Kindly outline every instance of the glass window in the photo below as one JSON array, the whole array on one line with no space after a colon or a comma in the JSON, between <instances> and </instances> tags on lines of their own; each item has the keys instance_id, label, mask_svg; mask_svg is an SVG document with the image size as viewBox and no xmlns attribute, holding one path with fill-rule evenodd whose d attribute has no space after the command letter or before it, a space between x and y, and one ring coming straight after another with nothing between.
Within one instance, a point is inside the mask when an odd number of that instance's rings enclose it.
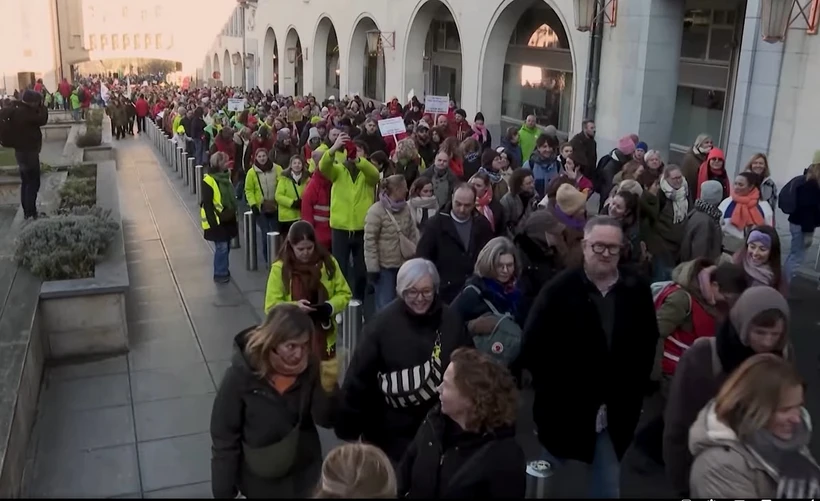
<instances>
[{"instance_id":1,"label":"glass window","mask_svg":"<svg viewBox=\"0 0 820 501\"><path fill-rule=\"evenodd\" d=\"M455 22L448 21L444 23L445 27L445 50L452 51L461 51L460 40L458 30Z\"/></svg>"},{"instance_id":2,"label":"glass window","mask_svg":"<svg viewBox=\"0 0 820 501\"><path fill-rule=\"evenodd\" d=\"M700 89L680 86L677 90L675 112L673 121L672 144L690 145L700 133L709 133L718 140L722 132L723 113L726 96L725 92L718 90Z\"/></svg>"},{"instance_id":3,"label":"glass window","mask_svg":"<svg viewBox=\"0 0 820 501\"><path fill-rule=\"evenodd\" d=\"M681 57L687 58L704 59L706 58L708 50L709 29L711 21L711 11L707 10L690 10L685 12L681 51Z\"/></svg>"},{"instance_id":4,"label":"glass window","mask_svg":"<svg viewBox=\"0 0 820 501\"><path fill-rule=\"evenodd\" d=\"M141 38L142 38L139 34L135 34L133 35L134 49L136 50L140 50L141 48Z\"/></svg>"},{"instance_id":5,"label":"glass window","mask_svg":"<svg viewBox=\"0 0 820 501\"><path fill-rule=\"evenodd\" d=\"M553 10L548 7L533 7L526 11L521 17L512 33L510 41L511 45L545 48L552 48L569 49L568 37L562 23Z\"/></svg>"},{"instance_id":6,"label":"glass window","mask_svg":"<svg viewBox=\"0 0 820 501\"><path fill-rule=\"evenodd\" d=\"M734 45L734 30L730 28L713 28L711 32L708 59L718 61L730 61L732 52Z\"/></svg>"},{"instance_id":7,"label":"glass window","mask_svg":"<svg viewBox=\"0 0 820 501\"><path fill-rule=\"evenodd\" d=\"M563 131L568 131L571 107L571 98L573 73L532 66L525 66L514 64L505 64L504 71L504 86L502 104L502 115L521 120L525 120L528 115L532 114L536 116L537 123L542 126L551 125Z\"/></svg>"}]
</instances>

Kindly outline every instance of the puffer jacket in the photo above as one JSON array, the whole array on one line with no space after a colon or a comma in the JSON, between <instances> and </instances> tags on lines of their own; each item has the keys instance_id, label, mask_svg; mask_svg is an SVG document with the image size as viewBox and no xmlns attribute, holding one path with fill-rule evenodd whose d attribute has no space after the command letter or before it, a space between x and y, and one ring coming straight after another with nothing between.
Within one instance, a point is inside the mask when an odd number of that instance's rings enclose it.
<instances>
[{"instance_id":1,"label":"puffer jacket","mask_svg":"<svg viewBox=\"0 0 820 501\"><path fill-rule=\"evenodd\" d=\"M401 256L399 232L416 244L421 236L413 219L409 206L405 205L399 212L392 212L388 214L387 210L381 201L376 201L368 210L365 217L364 238L364 256L367 272L376 273L383 269L398 269L407 260Z\"/></svg>"},{"instance_id":2,"label":"puffer jacket","mask_svg":"<svg viewBox=\"0 0 820 501\"><path fill-rule=\"evenodd\" d=\"M276 187L276 193L275 198L279 208L279 221L284 222L291 222L301 220L301 209L302 197L311 175L304 169L298 182L296 181L290 168L283 171L279 177Z\"/></svg>"},{"instance_id":3,"label":"puffer jacket","mask_svg":"<svg viewBox=\"0 0 820 501\"><path fill-rule=\"evenodd\" d=\"M352 173L341 159L338 151L332 154L327 149L319 163L319 168L323 175L329 179L333 186L331 192L330 228L347 231L358 231L363 230L365 216L373 202L375 187L380 181L379 171L368 159L360 158L355 160L355 169Z\"/></svg>"}]
</instances>

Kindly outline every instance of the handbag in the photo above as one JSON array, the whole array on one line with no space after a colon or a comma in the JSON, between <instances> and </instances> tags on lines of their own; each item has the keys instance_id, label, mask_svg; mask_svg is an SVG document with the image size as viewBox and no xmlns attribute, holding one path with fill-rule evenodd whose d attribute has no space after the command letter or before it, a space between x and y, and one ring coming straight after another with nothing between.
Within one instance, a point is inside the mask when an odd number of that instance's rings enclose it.
<instances>
[{"instance_id":1,"label":"handbag","mask_svg":"<svg viewBox=\"0 0 820 501\"><path fill-rule=\"evenodd\" d=\"M441 348L441 334L438 330L430 359L421 364L407 369L385 373L378 373L379 387L389 405L395 408L403 408L416 406L428 401L437 396L437 388L443 380L443 372L440 358Z\"/></svg>"},{"instance_id":2,"label":"handbag","mask_svg":"<svg viewBox=\"0 0 820 501\"><path fill-rule=\"evenodd\" d=\"M389 210L385 207L385 211L393 223L396 227L399 238L399 248L401 257L406 260L414 258L416 253L417 244L403 234L396 220Z\"/></svg>"},{"instance_id":3,"label":"handbag","mask_svg":"<svg viewBox=\"0 0 820 501\"><path fill-rule=\"evenodd\" d=\"M260 447L252 447L243 441L242 450L244 461L250 471L258 477L266 479L278 479L286 476L294 464L297 455L305 402L309 391L304 390L300 399L299 418L293 429L283 438L279 441L269 445Z\"/></svg>"}]
</instances>

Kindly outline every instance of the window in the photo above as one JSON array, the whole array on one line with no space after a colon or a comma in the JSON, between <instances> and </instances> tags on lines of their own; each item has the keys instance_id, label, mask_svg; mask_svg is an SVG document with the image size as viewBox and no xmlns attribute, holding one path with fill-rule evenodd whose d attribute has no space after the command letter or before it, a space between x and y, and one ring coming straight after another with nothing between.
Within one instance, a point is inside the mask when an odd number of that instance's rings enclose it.
<instances>
[{"instance_id":1,"label":"window","mask_svg":"<svg viewBox=\"0 0 820 501\"><path fill-rule=\"evenodd\" d=\"M733 10L708 10L692 9L685 12L681 51L681 57L685 58L728 63L731 59L732 51L736 45L735 38L735 26L737 19L737 12Z\"/></svg>"},{"instance_id":2,"label":"window","mask_svg":"<svg viewBox=\"0 0 820 501\"><path fill-rule=\"evenodd\" d=\"M461 50L460 39L457 27L454 21L434 21L431 31L433 32L435 50L440 51L452 51L457 52Z\"/></svg>"},{"instance_id":3,"label":"window","mask_svg":"<svg viewBox=\"0 0 820 501\"><path fill-rule=\"evenodd\" d=\"M104 50L108 49L108 36L104 34L100 36L100 47L103 51Z\"/></svg>"},{"instance_id":4,"label":"window","mask_svg":"<svg viewBox=\"0 0 820 501\"><path fill-rule=\"evenodd\" d=\"M93 34L89 36L89 50L93 51L98 49L97 48L97 36Z\"/></svg>"},{"instance_id":5,"label":"window","mask_svg":"<svg viewBox=\"0 0 820 501\"><path fill-rule=\"evenodd\" d=\"M153 40L151 35L149 34L145 34L144 41L145 39L144 47L146 50L150 50L153 44L152 43Z\"/></svg>"},{"instance_id":6,"label":"window","mask_svg":"<svg viewBox=\"0 0 820 501\"><path fill-rule=\"evenodd\" d=\"M514 64L505 64L503 78L504 86L502 102L502 115L521 120L525 120L528 115L532 114L536 116L536 121L540 126L552 125L563 131L568 131L571 107L571 97L573 77L572 73L538 67Z\"/></svg>"},{"instance_id":7,"label":"window","mask_svg":"<svg viewBox=\"0 0 820 501\"><path fill-rule=\"evenodd\" d=\"M521 17L511 35L510 45L542 48L569 49L568 37L562 23L553 10L548 7L533 7L526 11Z\"/></svg>"},{"instance_id":8,"label":"window","mask_svg":"<svg viewBox=\"0 0 820 501\"><path fill-rule=\"evenodd\" d=\"M111 40L112 50L119 50L119 38L118 34L112 34L111 36Z\"/></svg>"},{"instance_id":9,"label":"window","mask_svg":"<svg viewBox=\"0 0 820 501\"><path fill-rule=\"evenodd\" d=\"M141 37L138 33L133 35L134 49L136 50L140 50L141 48Z\"/></svg>"},{"instance_id":10,"label":"window","mask_svg":"<svg viewBox=\"0 0 820 501\"><path fill-rule=\"evenodd\" d=\"M156 49L161 49L163 48L162 39L162 34L156 34L155 50Z\"/></svg>"},{"instance_id":11,"label":"window","mask_svg":"<svg viewBox=\"0 0 820 501\"><path fill-rule=\"evenodd\" d=\"M723 111L727 93L721 90L704 89L679 86L677 92L672 135L672 144L691 145L695 138L702 133L709 133L718 140L722 132Z\"/></svg>"}]
</instances>

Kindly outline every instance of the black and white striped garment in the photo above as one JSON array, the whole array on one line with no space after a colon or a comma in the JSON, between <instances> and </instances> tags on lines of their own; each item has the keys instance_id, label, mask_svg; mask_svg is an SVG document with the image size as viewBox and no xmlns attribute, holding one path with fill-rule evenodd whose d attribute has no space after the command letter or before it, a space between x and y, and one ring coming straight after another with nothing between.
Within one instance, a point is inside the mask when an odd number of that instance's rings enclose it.
<instances>
[{"instance_id":1,"label":"black and white striped garment","mask_svg":"<svg viewBox=\"0 0 820 501\"><path fill-rule=\"evenodd\" d=\"M434 356L423 364L411 368L378 375L381 390L385 397L386 402L394 408L402 408L415 406L434 398L437 394L437 387L442 383L442 367L439 357Z\"/></svg>"}]
</instances>

